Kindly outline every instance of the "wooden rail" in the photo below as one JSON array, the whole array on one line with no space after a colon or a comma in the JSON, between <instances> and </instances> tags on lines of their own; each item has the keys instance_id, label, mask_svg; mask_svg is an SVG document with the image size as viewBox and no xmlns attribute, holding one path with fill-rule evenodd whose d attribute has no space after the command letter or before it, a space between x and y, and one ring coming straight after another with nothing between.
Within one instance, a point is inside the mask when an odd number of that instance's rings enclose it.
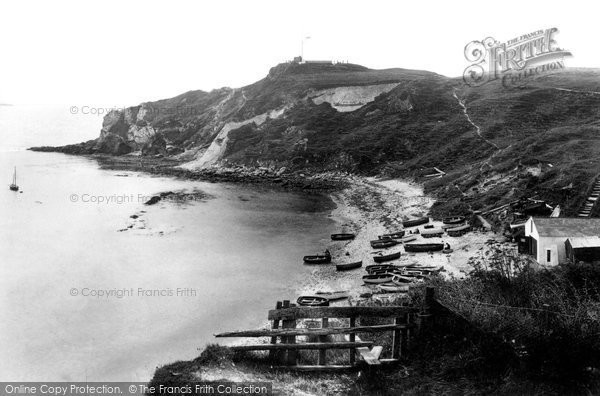
<instances>
[{"instance_id":1,"label":"wooden rail","mask_svg":"<svg viewBox=\"0 0 600 396\"><path fill-rule=\"evenodd\" d=\"M298 307L278 309L269 311L268 316L268 320L285 320L327 318L377 317L385 318L390 317L398 317L407 314L416 313L420 310L414 307L396 306L366 307L359 306L354 307Z\"/></svg>"},{"instance_id":2,"label":"wooden rail","mask_svg":"<svg viewBox=\"0 0 600 396\"><path fill-rule=\"evenodd\" d=\"M336 327L309 329L305 328L287 329L242 330L215 334L216 338L229 337L270 337L293 336L316 336L340 334L371 333L390 331L401 329L408 329L416 326L413 324L393 324L366 326L355 326L355 320L350 327Z\"/></svg>"},{"instance_id":3,"label":"wooden rail","mask_svg":"<svg viewBox=\"0 0 600 396\"><path fill-rule=\"evenodd\" d=\"M243 351L256 350L278 350L276 349L289 350L314 349L324 350L327 349L342 349L372 346L373 342L367 341L363 341L361 342L329 342L307 343L293 343L285 344L281 343L275 344L266 344L248 345L232 346L231 349Z\"/></svg>"},{"instance_id":4,"label":"wooden rail","mask_svg":"<svg viewBox=\"0 0 600 396\"><path fill-rule=\"evenodd\" d=\"M270 342L261 344L235 346L231 348L240 351L268 350L271 358L283 364L275 367L303 371L335 371L353 369L357 367L357 353L367 365L378 365L397 362L408 350L411 331L417 327L415 320L419 312L425 319L429 313L429 307L427 301L423 307L391 306L369 307L360 306L348 307L297 307L287 300L277 302L275 309L268 312L268 319L272 321L271 329L241 330L216 334L215 337L270 337ZM372 341L361 340L357 334L362 333L379 333L392 331L393 339L390 358L379 358L384 347L374 346ZM327 365L327 351L331 349L348 349L349 365ZM299 350L318 350L318 365L298 365L298 354ZM368 326L357 324L361 318L386 318L394 323L372 325ZM305 319L320 319L321 328L298 328L299 322ZM350 320L350 327L331 327L333 318ZM346 341L330 340L327 336L344 335ZM298 342L297 337L315 337L306 342ZM433 296L429 288L425 299L430 302Z\"/></svg>"}]
</instances>

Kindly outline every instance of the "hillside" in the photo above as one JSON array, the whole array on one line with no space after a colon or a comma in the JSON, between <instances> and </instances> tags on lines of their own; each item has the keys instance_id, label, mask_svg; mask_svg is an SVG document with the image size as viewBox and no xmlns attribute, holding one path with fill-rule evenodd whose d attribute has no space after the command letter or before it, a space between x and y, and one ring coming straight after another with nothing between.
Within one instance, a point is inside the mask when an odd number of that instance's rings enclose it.
<instances>
[{"instance_id":1,"label":"hillside","mask_svg":"<svg viewBox=\"0 0 600 396\"><path fill-rule=\"evenodd\" d=\"M186 170L197 171L217 165L240 165L319 172L337 170L367 175L381 174L397 177L412 177L426 182L426 189L441 199L433 208L433 214L488 208L523 197L537 197L561 205L565 214L574 214L600 171L600 92L600 71L593 69L574 69L524 80L517 86L507 88L496 82L473 88L463 85L462 80L452 79L429 72L403 69L375 70L352 64L310 64L285 63L273 67L265 78L251 85L237 89L223 88L209 92L191 91L170 99L146 103L107 115L99 138L88 142L56 148L35 148L44 151L59 151L76 154L97 154L159 156L169 157ZM446 173L442 178L423 178L435 167Z\"/></svg>"}]
</instances>

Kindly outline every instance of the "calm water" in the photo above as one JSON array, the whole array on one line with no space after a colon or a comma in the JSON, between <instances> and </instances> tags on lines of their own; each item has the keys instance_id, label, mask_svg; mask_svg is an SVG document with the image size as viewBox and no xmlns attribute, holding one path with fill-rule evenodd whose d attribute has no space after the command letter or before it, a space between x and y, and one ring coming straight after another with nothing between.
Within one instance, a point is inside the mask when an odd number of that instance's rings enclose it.
<instances>
[{"instance_id":1,"label":"calm water","mask_svg":"<svg viewBox=\"0 0 600 396\"><path fill-rule=\"evenodd\" d=\"M335 224L327 218L330 203L322 197L308 197L300 194L231 185L184 181L127 172L100 170L94 160L52 153L36 153L20 150L24 146L39 144L57 144L88 139L97 135L101 120L71 117L66 109L24 110L20 108L0 108L0 137L4 143L0 153L0 170L7 184L0 191L0 328L0 381L47 380L148 380L156 366L179 360L194 358L206 343L215 341L213 333L262 325L276 300L286 297L294 298L294 286L312 269L301 264L300 256L324 246ZM210 197L186 204L162 203L145 207L137 197L169 190L200 190ZM8 191L13 166L17 166L19 184L24 193ZM100 290L123 293L122 298L83 296ZM113 197L112 203L81 202L98 196ZM150 290L153 296L139 295L139 289ZM140 219L130 219L132 214L141 214ZM133 224L127 232L117 231Z\"/></svg>"}]
</instances>

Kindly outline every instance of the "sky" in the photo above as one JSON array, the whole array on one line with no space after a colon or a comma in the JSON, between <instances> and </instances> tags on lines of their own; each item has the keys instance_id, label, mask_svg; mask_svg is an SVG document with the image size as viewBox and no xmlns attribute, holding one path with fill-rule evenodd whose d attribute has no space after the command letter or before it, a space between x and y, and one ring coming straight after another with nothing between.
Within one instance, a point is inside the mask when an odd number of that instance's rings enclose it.
<instances>
[{"instance_id":1,"label":"sky","mask_svg":"<svg viewBox=\"0 0 600 396\"><path fill-rule=\"evenodd\" d=\"M502 42L524 34L552 27L560 29L555 38L559 46L572 52L574 57L566 60L566 66L600 67L599 37L595 30L600 3L589 1L438 1L356 1L318 0L284 1L242 0L194 1L178 0L62 1L0 0L0 103L24 104L91 105L98 104L122 106L171 97L190 90L209 90L225 86L240 87L264 78L270 67L299 55L303 37L305 59L323 59L344 60L377 69L397 67L428 70L449 76L460 76L467 64L463 51L468 42L491 36Z\"/></svg>"}]
</instances>

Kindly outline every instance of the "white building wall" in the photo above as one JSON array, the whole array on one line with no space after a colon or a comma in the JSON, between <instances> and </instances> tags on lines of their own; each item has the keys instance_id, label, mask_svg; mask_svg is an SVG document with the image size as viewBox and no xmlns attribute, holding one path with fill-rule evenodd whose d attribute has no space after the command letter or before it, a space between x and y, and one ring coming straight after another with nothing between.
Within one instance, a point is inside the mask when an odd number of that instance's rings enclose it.
<instances>
[{"instance_id":1,"label":"white building wall","mask_svg":"<svg viewBox=\"0 0 600 396\"><path fill-rule=\"evenodd\" d=\"M539 264L543 265L547 265L554 266L566 261L566 256L565 245L566 237L546 237L542 236L538 241L538 251L537 260ZM551 255L551 261L547 263L547 249L550 249Z\"/></svg>"},{"instance_id":2,"label":"white building wall","mask_svg":"<svg viewBox=\"0 0 600 396\"><path fill-rule=\"evenodd\" d=\"M532 218L529 218L525 225L525 235L531 237L537 241L537 252L535 257L539 264L553 266L566 261L565 241L570 237L566 236L556 237L540 236L536 228ZM547 249L550 249L551 253L551 261L547 262Z\"/></svg>"}]
</instances>

